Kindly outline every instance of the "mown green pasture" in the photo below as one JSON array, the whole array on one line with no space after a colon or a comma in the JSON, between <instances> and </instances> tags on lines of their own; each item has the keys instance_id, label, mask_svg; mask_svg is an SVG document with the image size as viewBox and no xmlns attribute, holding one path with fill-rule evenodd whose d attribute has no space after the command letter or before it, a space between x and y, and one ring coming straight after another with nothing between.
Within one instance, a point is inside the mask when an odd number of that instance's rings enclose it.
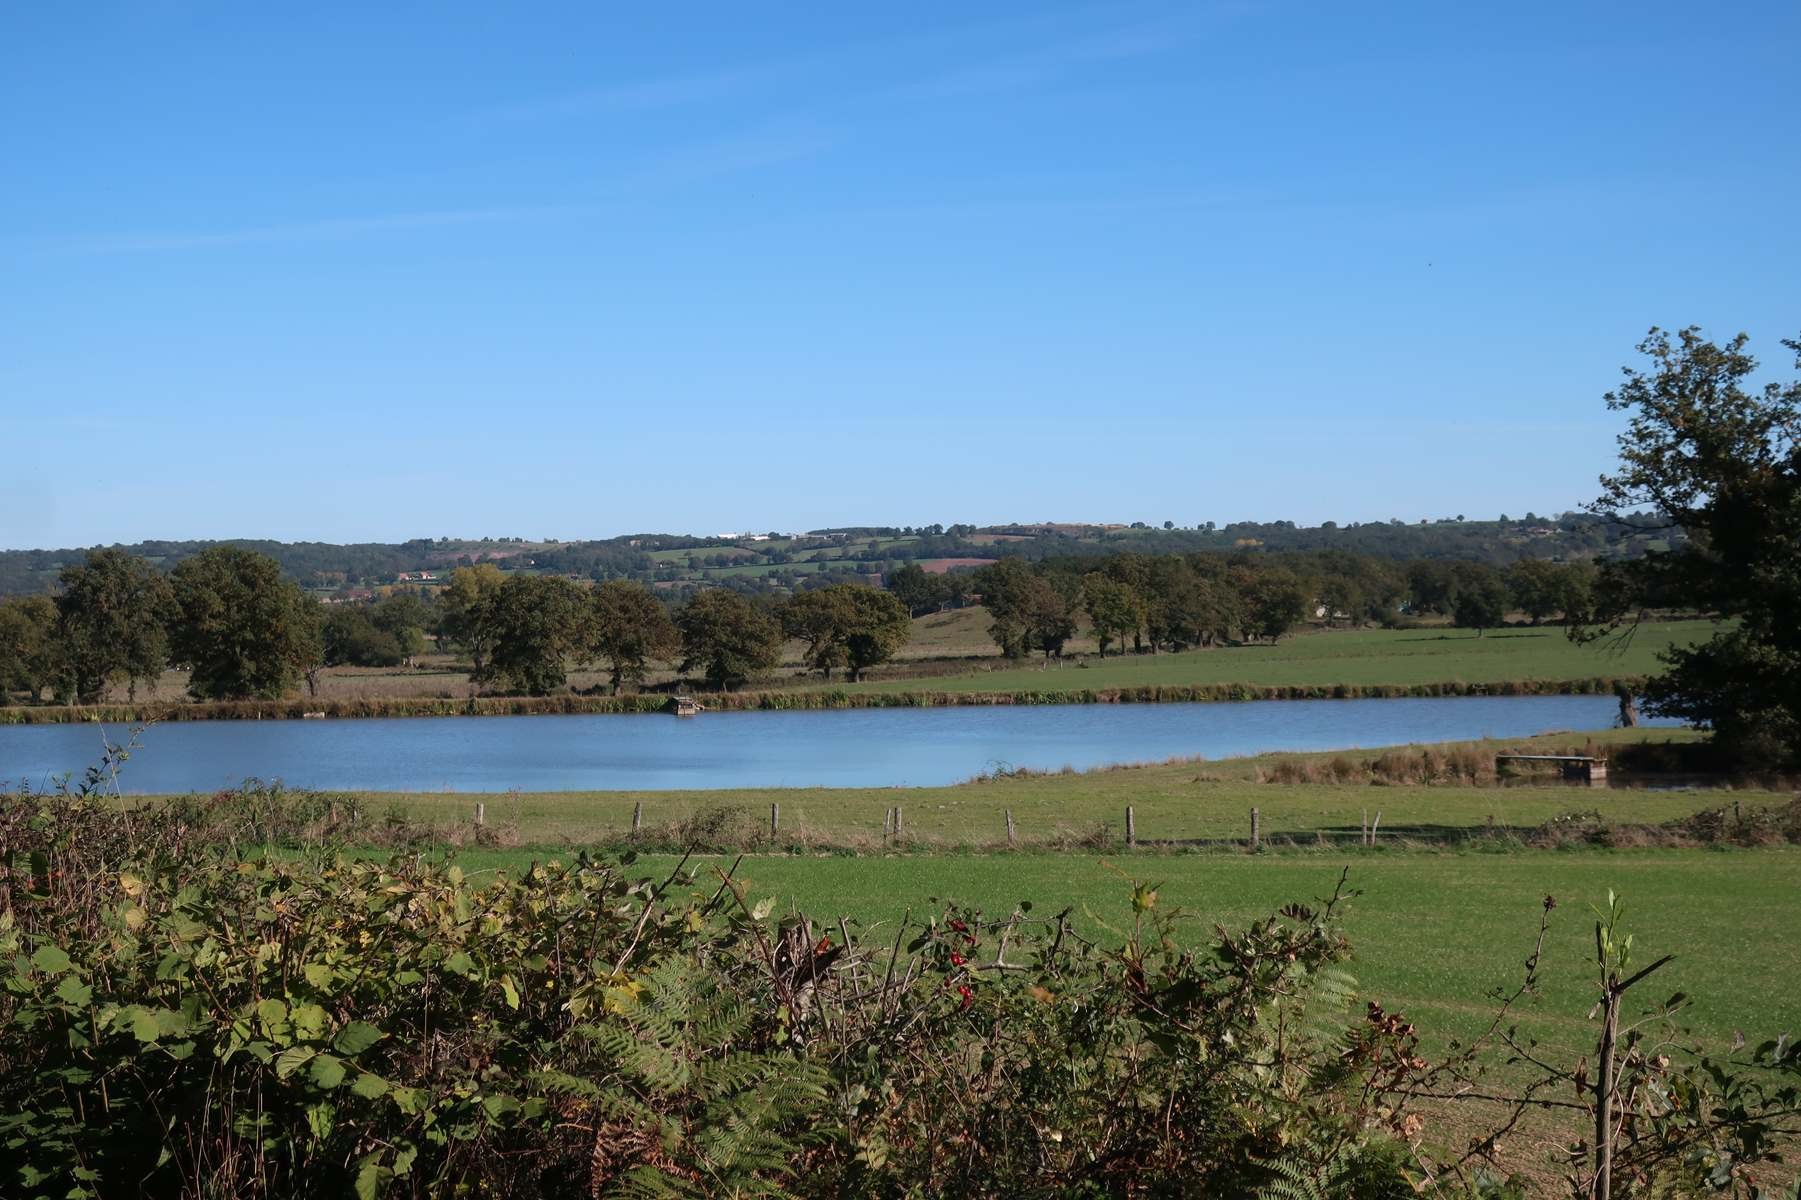
<instances>
[{"instance_id":1,"label":"mown green pasture","mask_svg":"<svg viewBox=\"0 0 1801 1200\"><path fill-rule=\"evenodd\" d=\"M1593 906L1604 906L1609 889L1623 895L1640 962L1671 952L1678 956L1641 998L1649 1003L1683 991L1693 1000L1683 1022L1717 1049L1739 1031L1752 1040L1801 1030L1801 942L1801 850L1788 849L1484 852L1293 852L1269 854L951 854L872 857L750 856L738 866L752 893L829 921L843 915L874 923L933 912L951 898L1004 918L1023 899L1045 917L1068 905L1077 929L1107 939L1130 918L1128 878L1158 883L1159 904L1190 912L1192 937L1204 940L1216 921L1229 926L1331 893L1341 869L1360 893L1346 909L1343 926L1358 950L1356 972L1365 998L1406 1013L1434 1040L1473 1035L1493 1008L1488 992L1517 984L1548 895L1556 900L1544 964L1542 998L1526 1016L1533 1034L1573 1052L1592 1042L1595 1028L1584 1017L1592 1001ZM468 851L462 858L468 866L518 868L545 851ZM713 891L727 859L699 859L695 890ZM647 875L668 873L676 860L657 855L636 864Z\"/></svg>"},{"instance_id":2,"label":"mown green pasture","mask_svg":"<svg viewBox=\"0 0 1801 1200\"><path fill-rule=\"evenodd\" d=\"M1344 630L1303 634L1278 642L1153 655L1095 656L1001 667L996 659L967 672L931 678L931 691L1073 690L1234 683L1256 686L1398 686L1445 682L1484 683L1560 680L1648 675L1660 669L1658 656L1670 647L1694 644L1712 635L1714 623L1702 620L1646 623L1626 642L1612 640L1582 645L1571 643L1562 628L1516 626L1485 632L1437 627L1408 630ZM833 684L846 690L909 691L926 685L910 677L879 677L858 685ZM966 635L970 623L966 620L956 627Z\"/></svg>"}]
</instances>

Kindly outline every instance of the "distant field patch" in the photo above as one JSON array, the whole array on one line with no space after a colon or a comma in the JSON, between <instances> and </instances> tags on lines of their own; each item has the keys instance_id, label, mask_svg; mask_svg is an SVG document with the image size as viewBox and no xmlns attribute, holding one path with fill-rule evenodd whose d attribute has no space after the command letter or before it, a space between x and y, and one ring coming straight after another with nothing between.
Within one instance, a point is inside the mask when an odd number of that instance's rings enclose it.
<instances>
[{"instance_id":1,"label":"distant field patch","mask_svg":"<svg viewBox=\"0 0 1801 1200\"><path fill-rule=\"evenodd\" d=\"M979 567L991 564L994 560L981 558L958 557L918 560L918 565L927 573L944 574L957 567Z\"/></svg>"}]
</instances>

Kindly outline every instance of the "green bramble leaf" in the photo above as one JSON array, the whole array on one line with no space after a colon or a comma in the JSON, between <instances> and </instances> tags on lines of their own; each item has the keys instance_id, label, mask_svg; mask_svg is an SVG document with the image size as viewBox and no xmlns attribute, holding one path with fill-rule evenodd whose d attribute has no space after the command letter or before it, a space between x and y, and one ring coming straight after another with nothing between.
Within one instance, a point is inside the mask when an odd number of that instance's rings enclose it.
<instances>
[{"instance_id":1,"label":"green bramble leaf","mask_svg":"<svg viewBox=\"0 0 1801 1200\"><path fill-rule=\"evenodd\" d=\"M346 1068L342 1060L333 1055L322 1053L312 1059L309 1065L309 1076L313 1083L323 1089L329 1090L334 1089L341 1085L346 1075Z\"/></svg>"},{"instance_id":2,"label":"green bramble leaf","mask_svg":"<svg viewBox=\"0 0 1801 1200\"><path fill-rule=\"evenodd\" d=\"M358 1055L380 1041L385 1035L375 1026L363 1021L352 1021L341 1029L332 1043L334 1048L341 1054L348 1056Z\"/></svg>"},{"instance_id":3,"label":"green bramble leaf","mask_svg":"<svg viewBox=\"0 0 1801 1200\"><path fill-rule=\"evenodd\" d=\"M73 964L65 951L55 945L46 945L38 948L31 958L32 967L47 974L58 974L68 971Z\"/></svg>"},{"instance_id":4,"label":"green bramble leaf","mask_svg":"<svg viewBox=\"0 0 1801 1200\"><path fill-rule=\"evenodd\" d=\"M291 1076L314 1057L317 1052L309 1048L296 1046L283 1051L275 1060L275 1071L278 1079L285 1079Z\"/></svg>"},{"instance_id":5,"label":"green bramble leaf","mask_svg":"<svg viewBox=\"0 0 1801 1200\"><path fill-rule=\"evenodd\" d=\"M352 1082L351 1091L357 1096L367 1099L376 1099L386 1094L389 1088L387 1081L374 1073L363 1072Z\"/></svg>"}]
</instances>

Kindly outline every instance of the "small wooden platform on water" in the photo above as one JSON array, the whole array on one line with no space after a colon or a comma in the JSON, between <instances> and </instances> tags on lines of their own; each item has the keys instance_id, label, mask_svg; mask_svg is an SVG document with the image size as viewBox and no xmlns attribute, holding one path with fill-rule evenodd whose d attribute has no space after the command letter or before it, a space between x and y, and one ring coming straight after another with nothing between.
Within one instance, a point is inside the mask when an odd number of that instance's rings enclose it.
<instances>
[{"instance_id":1,"label":"small wooden platform on water","mask_svg":"<svg viewBox=\"0 0 1801 1200\"><path fill-rule=\"evenodd\" d=\"M703 712L705 707L691 696L679 695L672 698L669 710L678 716L692 716Z\"/></svg>"},{"instance_id":2,"label":"small wooden platform on water","mask_svg":"<svg viewBox=\"0 0 1801 1200\"><path fill-rule=\"evenodd\" d=\"M1565 755L1498 754L1496 758L1497 770L1505 762L1552 763L1559 765L1565 778L1583 780L1592 784L1605 783L1607 776L1607 763L1605 759L1588 756Z\"/></svg>"}]
</instances>

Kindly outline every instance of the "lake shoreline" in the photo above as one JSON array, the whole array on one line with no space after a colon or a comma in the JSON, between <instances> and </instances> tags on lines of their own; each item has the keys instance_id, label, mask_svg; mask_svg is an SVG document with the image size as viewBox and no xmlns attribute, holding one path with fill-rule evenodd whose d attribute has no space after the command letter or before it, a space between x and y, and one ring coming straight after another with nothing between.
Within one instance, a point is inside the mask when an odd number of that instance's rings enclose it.
<instances>
[{"instance_id":1,"label":"lake shoreline","mask_svg":"<svg viewBox=\"0 0 1801 1200\"><path fill-rule=\"evenodd\" d=\"M1254 685L1238 683L1097 688L990 691L913 690L852 692L820 689L694 693L694 698L711 711L811 711L850 709L1115 704L1220 703L1305 700L1578 695L1608 694L1619 684L1637 692L1644 676L1594 676L1564 680L1450 681L1416 684L1340 684ZM617 696L572 695L316 700L301 698L277 700L147 702L80 706L0 706L0 726L93 723L133 725L177 721L289 720L318 716L328 719L550 715L629 715L666 712L673 702L668 693L633 693Z\"/></svg>"}]
</instances>

